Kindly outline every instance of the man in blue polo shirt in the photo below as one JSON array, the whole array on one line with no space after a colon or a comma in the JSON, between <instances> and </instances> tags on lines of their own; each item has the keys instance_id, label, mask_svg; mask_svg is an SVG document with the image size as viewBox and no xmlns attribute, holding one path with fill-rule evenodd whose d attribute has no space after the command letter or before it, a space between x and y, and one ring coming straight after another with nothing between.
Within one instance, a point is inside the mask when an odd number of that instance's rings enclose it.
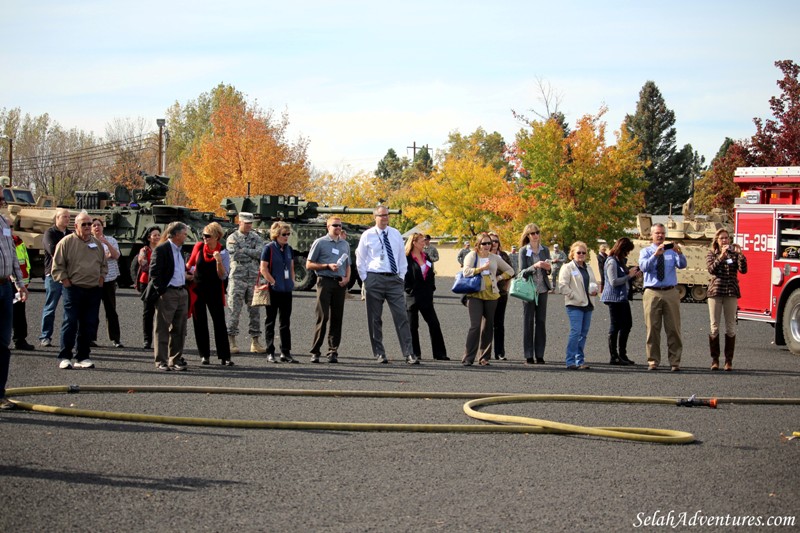
<instances>
[{"instance_id":1,"label":"man in blue polo shirt","mask_svg":"<svg viewBox=\"0 0 800 533\"><path fill-rule=\"evenodd\" d=\"M338 350L341 339L342 323L347 287L351 276L350 249L348 242L342 236L342 223L340 217L332 216L326 222L328 233L324 236L319 238L312 244L305 268L316 272L317 278L316 326L311 351L311 363L319 363L322 345L325 338L327 325L330 319L330 333L327 338L328 343L327 358L329 363L338 363Z\"/></svg>"},{"instance_id":2,"label":"man in blue polo shirt","mask_svg":"<svg viewBox=\"0 0 800 533\"><path fill-rule=\"evenodd\" d=\"M644 287L643 304L645 322L647 331L646 344L646 351L648 362L648 370L656 370L661 361L660 342L660 334L662 322L667 335L668 357L672 371L679 371L682 352L682 344L680 314L680 297L676 288L677 282L677 269L687 268L687 259L682 253L680 245L676 243L665 243L666 229L663 224L654 224L651 229L652 244L641 250L639 258L639 268L644 273L643 283Z\"/></svg>"}]
</instances>

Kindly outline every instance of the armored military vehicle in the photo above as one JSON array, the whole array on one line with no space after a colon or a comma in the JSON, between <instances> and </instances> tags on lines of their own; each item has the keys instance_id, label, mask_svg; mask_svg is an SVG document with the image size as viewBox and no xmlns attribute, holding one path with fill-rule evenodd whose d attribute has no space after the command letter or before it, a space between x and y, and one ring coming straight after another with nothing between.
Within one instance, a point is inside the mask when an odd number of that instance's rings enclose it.
<instances>
[{"instance_id":1,"label":"armored military vehicle","mask_svg":"<svg viewBox=\"0 0 800 533\"><path fill-rule=\"evenodd\" d=\"M101 218L104 222L106 235L113 237L118 241L121 254L119 261L120 273L118 284L123 287L130 287L136 271L136 256L143 245L143 237L149 227L158 226L163 230L169 222L178 221L185 223L189 229L183 252L188 253L196 242L202 239L202 229L213 220L220 223L227 234L235 229L234 225L210 212L200 212L192 208L164 204L169 187L169 178L155 175L144 175L145 187L131 191L121 186L117 187L113 195L102 191L76 191L75 208L71 207L70 229L74 229L74 218L81 210L85 210L94 218ZM44 252L42 245L42 235L54 222L55 206L45 207L12 205L8 207L12 215L14 231L20 236L28 249L32 265L32 277L42 277Z\"/></svg>"},{"instance_id":2,"label":"armored military vehicle","mask_svg":"<svg viewBox=\"0 0 800 533\"><path fill-rule=\"evenodd\" d=\"M695 215L691 203L684 204L682 220L677 220L671 216L667 217L665 241L679 243L687 261L687 268L677 270L678 290L682 299L687 301L704 302L707 298L707 291L711 276L707 269L706 258L716 232L723 227L733 235L733 226L724 210L714 209L710 215ZM654 218L648 214L641 214L636 217L639 239L632 239L635 247L629 256L629 265L637 265L640 250L652 244L650 231ZM642 283L640 277L635 284L635 289L641 291Z\"/></svg>"},{"instance_id":3,"label":"armored military vehicle","mask_svg":"<svg viewBox=\"0 0 800 533\"><path fill-rule=\"evenodd\" d=\"M273 222L280 220L292 224L293 230L289 243L295 253L295 290L309 290L314 286L317 274L306 269L306 260L312 244L318 238L327 234L325 219L329 214L372 214L373 208L352 208L340 206L321 206L315 202L308 202L296 196L260 195L255 196L223 198L221 206L232 221L239 212L251 212L254 216L254 229L260 232L265 239L269 241L269 230ZM361 235L369 226L347 223L343 221L343 229L347 234L347 239L351 249L351 264L355 266L355 251ZM359 277L354 266L351 270L350 288ZM401 211L394 209L389 212L397 215Z\"/></svg>"}]
</instances>

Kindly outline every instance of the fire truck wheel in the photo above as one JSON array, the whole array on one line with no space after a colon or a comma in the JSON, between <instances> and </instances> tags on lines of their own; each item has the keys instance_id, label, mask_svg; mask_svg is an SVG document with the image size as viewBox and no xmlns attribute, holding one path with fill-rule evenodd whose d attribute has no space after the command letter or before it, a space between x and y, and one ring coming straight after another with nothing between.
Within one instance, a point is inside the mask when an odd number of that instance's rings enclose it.
<instances>
[{"instance_id":1,"label":"fire truck wheel","mask_svg":"<svg viewBox=\"0 0 800 533\"><path fill-rule=\"evenodd\" d=\"M680 284L676 286L680 299L681 300L683 300L686 296L687 292L687 288L684 284Z\"/></svg>"},{"instance_id":2,"label":"fire truck wheel","mask_svg":"<svg viewBox=\"0 0 800 533\"><path fill-rule=\"evenodd\" d=\"M787 346L792 353L796 355L800 355L800 289L795 289L791 294L786 302L783 314L782 323L783 334Z\"/></svg>"}]
</instances>

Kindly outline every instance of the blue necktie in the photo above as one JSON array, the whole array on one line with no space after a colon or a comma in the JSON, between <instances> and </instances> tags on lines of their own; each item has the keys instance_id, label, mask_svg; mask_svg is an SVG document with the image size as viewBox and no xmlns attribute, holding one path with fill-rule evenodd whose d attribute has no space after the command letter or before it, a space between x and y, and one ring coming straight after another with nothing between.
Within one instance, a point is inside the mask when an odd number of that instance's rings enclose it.
<instances>
[{"instance_id":1,"label":"blue necktie","mask_svg":"<svg viewBox=\"0 0 800 533\"><path fill-rule=\"evenodd\" d=\"M383 240L387 253L390 265L391 270L393 274L397 274L397 267L395 259L393 253L391 245L388 238L388 232L384 231L383 234Z\"/></svg>"}]
</instances>

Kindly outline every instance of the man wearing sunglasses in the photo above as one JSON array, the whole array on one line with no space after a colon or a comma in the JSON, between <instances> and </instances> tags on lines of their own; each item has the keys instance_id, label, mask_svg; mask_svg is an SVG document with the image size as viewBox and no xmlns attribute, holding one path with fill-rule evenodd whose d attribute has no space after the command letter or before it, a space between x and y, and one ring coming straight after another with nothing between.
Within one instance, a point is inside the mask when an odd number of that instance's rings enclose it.
<instances>
[{"instance_id":1,"label":"man wearing sunglasses","mask_svg":"<svg viewBox=\"0 0 800 533\"><path fill-rule=\"evenodd\" d=\"M108 272L107 260L102 243L93 236L91 229L92 219L86 211L82 211L75 219L75 232L63 238L55 248L51 273L53 281L63 284L64 317L61 328L61 349L58 355L60 369L78 368L83 369L95 368L90 358L90 344L98 326L100 306L104 279ZM74 366L72 360L77 336L77 346Z\"/></svg>"},{"instance_id":2,"label":"man wearing sunglasses","mask_svg":"<svg viewBox=\"0 0 800 533\"><path fill-rule=\"evenodd\" d=\"M336 216L331 216L327 221L328 234L315 240L311 247L306 264L306 269L315 271L317 276L316 290L317 294L315 334L310 352L312 363L319 363L322 345L325 339L327 324L330 319L330 333L327 337L328 345L326 357L329 363L338 363L338 349L341 341L342 321L347 288L351 276L350 253L349 243L342 236L342 220Z\"/></svg>"}]
</instances>

